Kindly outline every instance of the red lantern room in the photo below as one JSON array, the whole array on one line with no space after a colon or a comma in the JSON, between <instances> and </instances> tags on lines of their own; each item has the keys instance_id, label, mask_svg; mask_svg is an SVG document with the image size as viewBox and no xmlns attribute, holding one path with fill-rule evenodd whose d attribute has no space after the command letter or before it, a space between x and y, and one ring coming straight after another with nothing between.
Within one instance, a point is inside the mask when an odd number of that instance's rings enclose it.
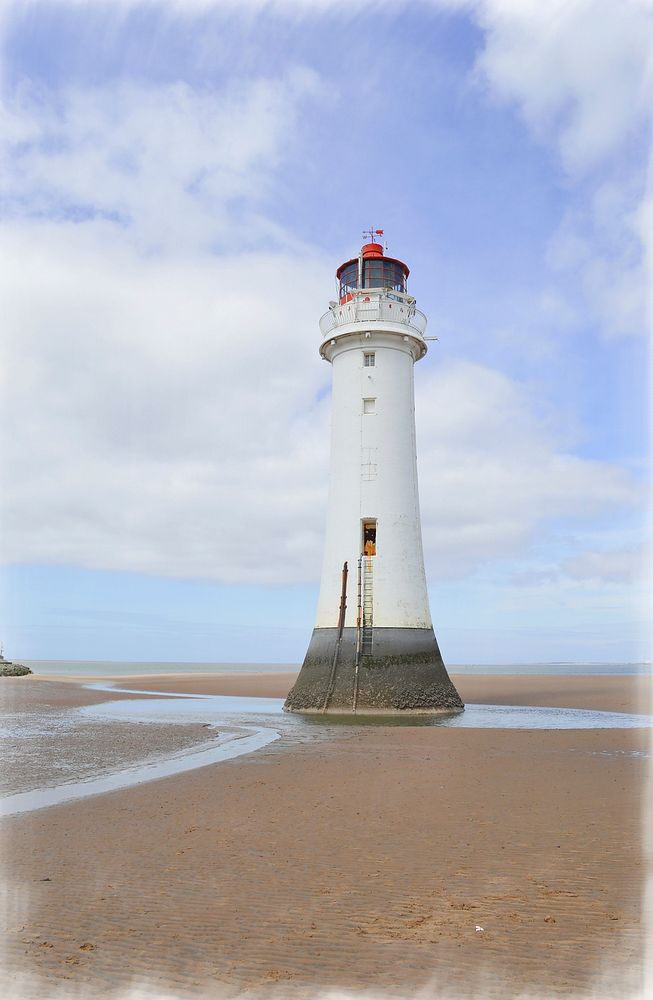
<instances>
[{"instance_id":1,"label":"red lantern room","mask_svg":"<svg viewBox=\"0 0 653 1000\"><path fill-rule=\"evenodd\" d=\"M364 289L392 290L402 293L406 293L409 270L406 264L396 259L385 256L383 246L377 242L370 242L363 245L359 256L344 263L337 269L336 275L339 282L339 300L341 304L351 301L354 292ZM383 234L383 230L369 231L370 237Z\"/></svg>"}]
</instances>

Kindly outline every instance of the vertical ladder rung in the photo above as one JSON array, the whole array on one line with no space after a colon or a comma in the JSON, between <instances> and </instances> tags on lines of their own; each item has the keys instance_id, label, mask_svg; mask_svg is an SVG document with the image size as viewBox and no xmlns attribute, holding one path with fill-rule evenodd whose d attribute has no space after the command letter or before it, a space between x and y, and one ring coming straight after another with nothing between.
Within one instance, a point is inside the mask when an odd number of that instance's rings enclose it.
<instances>
[{"instance_id":1,"label":"vertical ladder rung","mask_svg":"<svg viewBox=\"0 0 653 1000\"><path fill-rule=\"evenodd\" d=\"M368 655L372 653L373 633L373 565L371 557L365 557L363 565L363 591L362 614L361 649L363 655Z\"/></svg>"}]
</instances>

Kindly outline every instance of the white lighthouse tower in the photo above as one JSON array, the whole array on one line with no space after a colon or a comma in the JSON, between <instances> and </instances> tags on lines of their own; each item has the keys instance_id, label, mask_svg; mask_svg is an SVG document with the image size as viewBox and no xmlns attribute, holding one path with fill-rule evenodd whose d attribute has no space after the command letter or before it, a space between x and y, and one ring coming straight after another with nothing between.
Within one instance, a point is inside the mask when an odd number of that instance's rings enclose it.
<instances>
[{"instance_id":1,"label":"white lighthouse tower","mask_svg":"<svg viewBox=\"0 0 653 1000\"><path fill-rule=\"evenodd\" d=\"M333 371L331 457L325 550L316 623L302 669L283 707L292 712L383 713L460 711L464 706L444 667L431 622L423 558L416 464L413 365L428 352L425 340L426 317L415 308L415 299L407 293L408 266L386 255L375 230L357 256L337 268L338 298L320 320L322 358L331 363Z\"/></svg>"}]
</instances>

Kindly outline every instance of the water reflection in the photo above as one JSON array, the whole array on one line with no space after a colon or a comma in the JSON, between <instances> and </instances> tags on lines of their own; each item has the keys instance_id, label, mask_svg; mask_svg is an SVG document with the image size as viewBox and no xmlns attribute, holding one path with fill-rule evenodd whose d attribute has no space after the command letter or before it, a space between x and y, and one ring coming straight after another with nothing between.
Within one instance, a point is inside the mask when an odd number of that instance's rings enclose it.
<instances>
[{"instance_id":1,"label":"water reflection","mask_svg":"<svg viewBox=\"0 0 653 1000\"><path fill-rule=\"evenodd\" d=\"M282 715L284 726L414 726L469 728L530 729L549 730L646 728L653 725L653 717L646 715L573 708L504 705L467 704L464 712L451 714L394 716L314 714L304 715L282 713L283 699L228 696L166 694L144 699L128 699L80 708L79 713L88 717L128 721L181 723L200 722L218 725L226 717L251 722L253 714L258 722L265 722L266 717L274 717L277 725ZM153 694L149 692L129 691L133 693ZM127 689L104 688L115 691Z\"/></svg>"}]
</instances>

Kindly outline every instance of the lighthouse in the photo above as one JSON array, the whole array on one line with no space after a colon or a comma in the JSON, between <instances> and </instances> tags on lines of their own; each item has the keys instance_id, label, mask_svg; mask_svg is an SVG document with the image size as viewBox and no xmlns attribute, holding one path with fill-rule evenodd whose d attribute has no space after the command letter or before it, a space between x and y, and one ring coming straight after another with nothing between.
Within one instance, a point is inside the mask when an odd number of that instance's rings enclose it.
<instances>
[{"instance_id":1,"label":"lighthouse","mask_svg":"<svg viewBox=\"0 0 653 1000\"><path fill-rule=\"evenodd\" d=\"M316 623L300 673L284 704L285 711L342 714L390 714L456 712L465 708L444 666L431 622L423 557L417 478L413 367L427 353L426 319L407 290L408 268L404 262L386 255L379 239L383 230L370 230L359 254L336 269L337 297L320 320L320 356L332 365L332 412L330 468L326 536Z\"/></svg>"}]
</instances>

